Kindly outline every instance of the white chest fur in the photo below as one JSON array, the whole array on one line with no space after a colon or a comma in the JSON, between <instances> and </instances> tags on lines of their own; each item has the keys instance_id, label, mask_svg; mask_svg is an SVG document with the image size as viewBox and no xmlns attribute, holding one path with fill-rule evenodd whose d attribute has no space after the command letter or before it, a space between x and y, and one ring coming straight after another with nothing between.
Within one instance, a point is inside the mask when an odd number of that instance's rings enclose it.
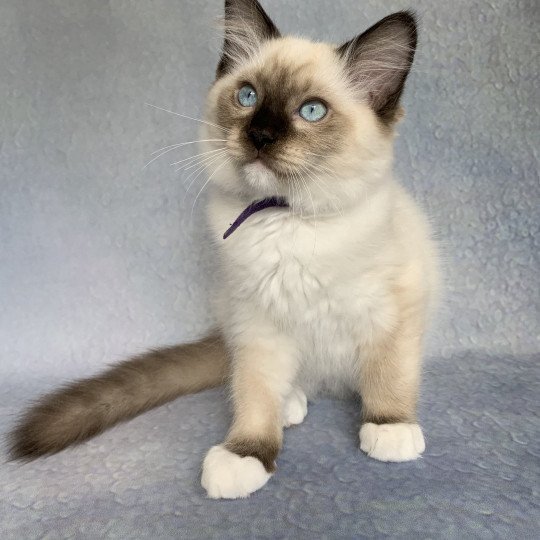
<instances>
[{"instance_id":1,"label":"white chest fur","mask_svg":"<svg viewBox=\"0 0 540 540\"><path fill-rule=\"evenodd\" d=\"M223 233L243 209L239 203L215 196L210 205L210 221L222 253L226 283L220 311L223 324L237 324L247 320L266 320L280 331L293 337L299 347L304 366L309 364L309 378L317 378L307 386L332 380L334 386L350 379L351 367L363 339L373 333L374 327L388 327L394 323L395 310L388 294L388 273L396 252L389 244L384 200L374 202L368 207L348 214L316 219L291 215L287 209L268 209L252 216L227 240L220 239Z\"/></svg>"}]
</instances>

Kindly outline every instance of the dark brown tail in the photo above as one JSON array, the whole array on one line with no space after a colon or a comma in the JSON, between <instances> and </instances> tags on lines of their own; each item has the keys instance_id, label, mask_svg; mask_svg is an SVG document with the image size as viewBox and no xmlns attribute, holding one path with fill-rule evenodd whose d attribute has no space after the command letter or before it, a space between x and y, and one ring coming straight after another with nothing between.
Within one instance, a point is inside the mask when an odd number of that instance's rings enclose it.
<instances>
[{"instance_id":1,"label":"dark brown tail","mask_svg":"<svg viewBox=\"0 0 540 540\"><path fill-rule=\"evenodd\" d=\"M10 436L10 448L12 457L16 459L32 459L42 455L55 453L72 444L81 442L120 422L186 394L195 393L204 389L221 385L228 372L227 356L222 340L217 335L198 342L152 351L125 361L96 377L77 381L43 397L23 415L21 420Z\"/></svg>"}]
</instances>

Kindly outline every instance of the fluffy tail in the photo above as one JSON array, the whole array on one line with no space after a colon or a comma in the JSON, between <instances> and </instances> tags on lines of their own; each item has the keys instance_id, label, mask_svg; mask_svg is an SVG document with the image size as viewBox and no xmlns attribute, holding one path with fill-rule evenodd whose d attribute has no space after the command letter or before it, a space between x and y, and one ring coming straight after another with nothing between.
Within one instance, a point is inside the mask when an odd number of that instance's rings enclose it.
<instances>
[{"instance_id":1,"label":"fluffy tail","mask_svg":"<svg viewBox=\"0 0 540 540\"><path fill-rule=\"evenodd\" d=\"M186 394L221 385L227 373L228 367L226 352L220 337L214 335L199 342L152 351L125 361L96 377L77 381L43 397L25 413L10 436L10 448L12 457L16 459L32 459L42 455L55 453L72 444L81 442L120 422Z\"/></svg>"}]
</instances>

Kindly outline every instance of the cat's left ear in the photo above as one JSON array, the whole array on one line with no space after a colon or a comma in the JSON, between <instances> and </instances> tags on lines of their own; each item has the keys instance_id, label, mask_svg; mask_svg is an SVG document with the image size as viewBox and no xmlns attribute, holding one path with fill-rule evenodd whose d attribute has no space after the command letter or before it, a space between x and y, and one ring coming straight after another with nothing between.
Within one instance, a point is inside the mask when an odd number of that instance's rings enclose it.
<instances>
[{"instance_id":1,"label":"cat's left ear","mask_svg":"<svg viewBox=\"0 0 540 540\"><path fill-rule=\"evenodd\" d=\"M408 11L402 11L389 16L381 20L365 32L337 49L338 54L345 60L348 73L353 83L367 98L372 108L383 122L387 124L392 124L399 119L401 112L399 101L407 77L413 61L417 43L417 28L415 15Z\"/></svg>"},{"instance_id":2,"label":"cat's left ear","mask_svg":"<svg viewBox=\"0 0 540 540\"><path fill-rule=\"evenodd\" d=\"M225 0L225 32L222 56L217 69L217 78L230 71L232 67L246 61L251 56L255 54L262 43L267 40L280 37L280 32L257 0Z\"/></svg>"}]
</instances>

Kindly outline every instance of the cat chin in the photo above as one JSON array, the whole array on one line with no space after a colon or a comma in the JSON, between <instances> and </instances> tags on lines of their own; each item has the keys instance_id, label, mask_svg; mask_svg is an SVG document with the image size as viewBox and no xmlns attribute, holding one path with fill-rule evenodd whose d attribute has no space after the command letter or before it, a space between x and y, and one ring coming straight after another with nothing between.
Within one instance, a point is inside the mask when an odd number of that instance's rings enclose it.
<instances>
[{"instance_id":1,"label":"cat chin","mask_svg":"<svg viewBox=\"0 0 540 540\"><path fill-rule=\"evenodd\" d=\"M269 195L276 194L279 187L278 179L275 173L261 161L257 160L243 166L243 172L245 181L258 192L264 195Z\"/></svg>"}]
</instances>

